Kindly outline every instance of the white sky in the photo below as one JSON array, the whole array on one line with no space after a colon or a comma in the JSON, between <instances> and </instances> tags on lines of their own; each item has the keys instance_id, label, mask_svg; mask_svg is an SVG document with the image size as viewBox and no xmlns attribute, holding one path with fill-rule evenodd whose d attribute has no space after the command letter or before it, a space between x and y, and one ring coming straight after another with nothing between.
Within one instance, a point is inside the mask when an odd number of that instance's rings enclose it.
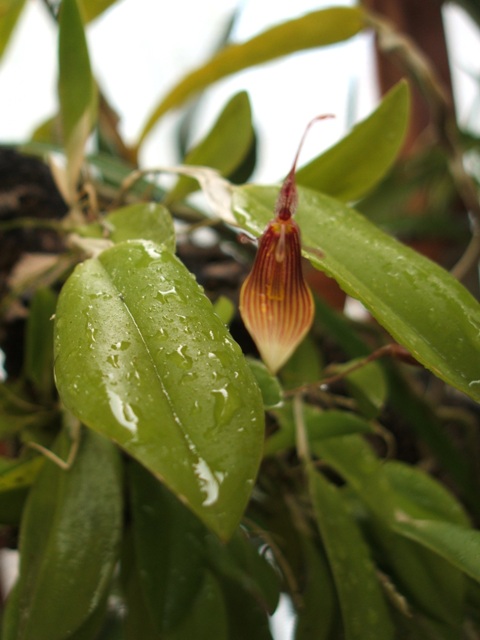
<instances>
[{"instance_id":1,"label":"white sky","mask_svg":"<svg viewBox=\"0 0 480 640\"><path fill-rule=\"evenodd\" d=\"M351 123L347 122L348 103L353 100L353 120L363 117L375 106L377 100L371 41L368 36L359 36L344 44L302 53L243 72L218 83L205 95L204 110L197 124L200 135L206 132L225 103L235 92L245 89L250 93L256 127L260 137L259 166L254 178L264 182L276 180L288 170L306 123L316 114L333 112L337 117L314 128L308 138L302 155L301 164L339 139ZM157 0L123 0L87 29L94 72L110 100L122 117L122 129L128 140L134 140L151 109L179 77L206 59L214 47L220 30L236 5L235 0L177 0L167 5ZM18 141L26 138L33 128L56 111L55 83L57 70L55 30L40 1L28 0L26 10L0 67L0 142ZM446 13L447 32L452 44L455 85L460 97L460 113L464 121L469 118L476 91L475 83L465 71L480 77L480 49L477 31L459 10L450 7ZM276 0L244 0L242 13L234 33L235 39L241 41L278 22L332 4L332 0ZM173 146L177 113L164 117L143 148L142 163L150 166L176 162ZM348 0L344 0L334 4L353 4Z\"/></svg>"}]
</instances>

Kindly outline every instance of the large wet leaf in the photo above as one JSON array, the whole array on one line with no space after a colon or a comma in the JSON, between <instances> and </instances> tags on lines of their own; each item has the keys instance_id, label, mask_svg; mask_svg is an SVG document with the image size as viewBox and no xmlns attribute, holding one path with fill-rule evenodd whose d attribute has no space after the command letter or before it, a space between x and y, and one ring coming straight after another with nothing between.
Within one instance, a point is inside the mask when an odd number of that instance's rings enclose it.
<instances>
[{"instance_id":1,"label":"large wet leaf","mask_svg":"<svg viewBox=\"0 0 480 640\"><path fill-rule=\"evenodd\" d=\"M140 145L159 119L171 109L179 106L198 92L222 78L246 68L299 51L331 44L347 39L357 34L363 27L363 13L357 8L335 7L313 12L296 19L277 25L245 42L231 45L223 49L203 65L184 77L163 99L155 108L143 128L138 144Z\"/></svg>"},{"instance_id":2,"label":"large wet leaf","mask_svg":"<svg viewBox=\"0 0 480 640\"><path fill-rule=\"evenodd\" d=\"M162 246L145 241L130 241L116 246L77 267L61 292L56 315L55 369L58 388L63 401L84 423L110 437L157 476L211 528L221 536L228 537L238 524L251 492L261 456L263 433L263 410L261 394L241 351L186 268L173 254Z\"/></svg>"},{"instance_id":3,"label":"large wet leaf","mask_svg":"<svg viewBox=\"0 0 480 640\"><path fill-rule=\"evenodd\" d=\"M309 189L299 188L299 206L296 218L301 230L305 256L318 268L337 280L344 291L361 301L372 314L399 343L406 347L415 358L440 378L480 401L480 346L478 338L480 330L480 305L459 282L439 266L384 233L361 215L337 201ZM270 219L278 192L275 187L250 186L234 188L234 212L241 225L256 235L260 234Z\"/></svg>"},{"instance_id":4,"label":"large wet leaf","mask_svg":"<svg viewBox=\"0 0 480 640\"><path fill-rule=\"evenodd\" d=\"M299 184L329 195L343 201L351 201L359 199L381 180L392 165L402 145L408 121L409 96L407 84L402 81L387 94L377 109L369 116L355 126L351 132L338 143L297 171L297 180Z\"/></svg>"},{"instance_id":5,"label":"large wet leaf","mask_svg":"<svg viewBox=\"0 0 480 640\"><path fill-rule=\"evenodd\" d=\"M72 468L66 472L50 461L46 462L30 494L21 525L20 546L21 552L20 575L15 599L7 606L18 607L18 616L8 615L9 620L16 619L16 624L9 625L4 640L62 640L78 628L100 601L108 584L117 558L122 512L121 479L118 452L110 442L94 433L86 431L82 433L81 445ZM62 433L55 452L65 458L72 443Z\"/></svg>"}]
</instances>

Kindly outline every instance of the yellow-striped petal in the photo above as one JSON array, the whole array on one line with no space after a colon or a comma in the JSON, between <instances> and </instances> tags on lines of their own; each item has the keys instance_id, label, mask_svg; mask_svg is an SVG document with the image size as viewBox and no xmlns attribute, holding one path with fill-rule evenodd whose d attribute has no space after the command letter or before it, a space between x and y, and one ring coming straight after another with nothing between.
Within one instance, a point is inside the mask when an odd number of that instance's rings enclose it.
<instances>
[{"instance_id":1,"label":"yellow-striped petal","mask_svg":"<svg viewBox=\"0 0 480 640\"><path fill-rule=\"evenodd\" d=\"M276 219L269 223L261 238L256 258L251 272L243 284L240 295L240 311L245 325L252 337L267 367L274 373L287 361L310 328L314 318L314 305L311 292L303 277L301 259L300 230L292 218L282 219L277 215Z\"/></svg>"}]
</instances>

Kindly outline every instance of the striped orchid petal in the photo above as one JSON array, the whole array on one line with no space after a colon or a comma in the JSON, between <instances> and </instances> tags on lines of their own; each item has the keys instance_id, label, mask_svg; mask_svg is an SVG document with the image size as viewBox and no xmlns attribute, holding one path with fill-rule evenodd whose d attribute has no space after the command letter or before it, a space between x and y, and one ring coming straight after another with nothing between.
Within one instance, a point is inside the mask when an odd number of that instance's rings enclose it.
<instances>
[{"instance_id":1,"label":"striped orchid petal","mask_svg":"<svg viewBox=\"0 0 480 640\"><path fill-rule=\"evenodd\" d=\"M303 277L301 262L300 232L296 223L291 219L283 220L277 219L270 222L262 236L256 258L251 272L242 286L240 297L240 311L246 327L256 344L262 358L272 373L276 373L288 359L309 330L314 316L314 305L311 292Z\"/></svg>"},{"instance_id":2,"label":"striped orchid petal","mask_svg":"<svg viewBox=\"0 0 480 640\"><path fill-rule=\"evenodd\" d=\"M303 277L301 261L301 246L300 231L293 217L297 206L298 198L295 176L297 162L303 142L313 122L333 116L323 115L315 118L307 125L295 157L293 165L282 186L275 207L275 217L267 226L260 239L257 255L251 272L243 284L240 293L240 312L245 325L252 337L265 363L272 373L276 373L290 357L311 327L314 315L314 304L311 292Z\"/></svg>"}]
</instances>

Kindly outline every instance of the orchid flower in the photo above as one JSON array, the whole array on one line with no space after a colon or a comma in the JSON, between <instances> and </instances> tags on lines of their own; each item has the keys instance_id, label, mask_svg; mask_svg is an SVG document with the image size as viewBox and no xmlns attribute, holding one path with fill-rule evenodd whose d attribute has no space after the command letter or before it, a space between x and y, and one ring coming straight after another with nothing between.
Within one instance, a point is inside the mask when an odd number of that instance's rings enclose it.
<instances>
[{"instance_id":1,"label":"orchid flower","mask_svg":"<svg viewBox=\"0 0 480 640\"><path fill-rule=\"evenodd\" d=\"M276 373L290 357L308 332L312 324L314 316L314 303L311 291L304 279L301 262L301 239L299 227L293 218L297 207L298 197L295 176L297 161L306 135L313 123L321 119L332 117L327 115L314 118L308 125L301 140L293 165L282 186L276 203L274 219L269 222L260 239L257 254L251 271L242 285L240 296L240 312L245 325L252 337L264 362L272 373Z\"/></svg>"}]
</instances>

